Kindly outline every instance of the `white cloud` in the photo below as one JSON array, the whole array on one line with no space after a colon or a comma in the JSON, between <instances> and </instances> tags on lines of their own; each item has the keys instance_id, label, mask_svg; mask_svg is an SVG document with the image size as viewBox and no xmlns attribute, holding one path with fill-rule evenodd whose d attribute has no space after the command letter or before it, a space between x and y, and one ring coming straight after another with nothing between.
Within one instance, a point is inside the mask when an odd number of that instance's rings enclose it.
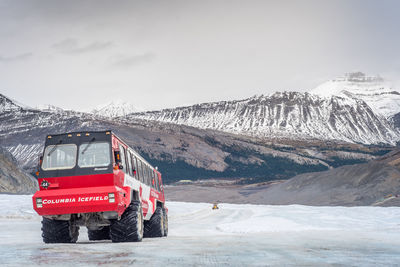
<instances>
[{"instance_id":1,"label":"white cloud","mask_svg":"<svg viewBox=\"0 0 400 267\"><path fill-rule=\"evenodd\" d=\"M60 42L53 44L52 47L57 50L63 53L70 54L77 54L88 53L92 52L106 49L111 47L112 46L112 42L101 42L97 41L86 44L81 45L77 39L69 38L67 38Z\"/></svg>"}]
</instances>

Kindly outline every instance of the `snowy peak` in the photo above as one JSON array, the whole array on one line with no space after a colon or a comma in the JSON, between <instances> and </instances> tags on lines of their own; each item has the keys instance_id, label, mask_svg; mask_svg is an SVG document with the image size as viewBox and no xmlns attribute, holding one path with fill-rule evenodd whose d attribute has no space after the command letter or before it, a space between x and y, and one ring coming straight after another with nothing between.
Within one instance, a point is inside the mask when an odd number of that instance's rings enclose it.
<instances>
[{"instance_id":1,"label":"snowy peak","mask_svg":"<svg viewBox=\"0 0 400 267\"><path fill-rule=\"evenodd\" d=\"M7 97L2 94L0 94L0 113L11 111L18 111L28 107L23 105L18 103L18 102L11 99Z\"/></svg>"},{"instance_id":2,"label":"snowy peak","mask_svg":"<svg viewBox=\"0 0 400 267\"><path fill-rule=\"evenodd\" d=\"M384 79L378 75L376 76L367 76L362 72L349 72L351 73L346 73L343 78L339 78L336 80L344 80L349 82L362 83L377 83L379 84L384 82Z\"/></svg>"},{"instance_id":3,"label":"snowy peak","mask_svg":"<svg viewBox=\"0 0 400 267\"><path fill-rule=\"evenodd\" d=\"M65 110L61 108L50 104L43 104L45 105L40 105L36 106L36 109L47 112L52 112L59 113L64 111Z\"/></svg>"},{"instance_id":4,"label":"snowy peak","mask_svg":"<svg viewBox=\"0 0 400 267\"><path fill-rule=\"evenodd\" d=\"M131 113L137 112L141 111L137 107L130 103L126 101L122 100L118 99L120 100L114 100L106 104L95 107L91 112L95 115L110 118L116 117L125 116Z\"/></svg>"},{"instance_id":5,"label":"snowy peak","mask_svg":"<svg viewBox=\"0 0 400 267\"><path fill-rule=\"evenodd\" d=\"M400 92L397 91L391 88L391 84L379 76L368 76L361 72L355 72L353 73L348 73L343 76L326 82L311 90L310 93L326 97L335 96L349 97L350 96L364 100L373 110L376 113L384 116L388 118L400 112Z\"/></svg>"}]
</instances>

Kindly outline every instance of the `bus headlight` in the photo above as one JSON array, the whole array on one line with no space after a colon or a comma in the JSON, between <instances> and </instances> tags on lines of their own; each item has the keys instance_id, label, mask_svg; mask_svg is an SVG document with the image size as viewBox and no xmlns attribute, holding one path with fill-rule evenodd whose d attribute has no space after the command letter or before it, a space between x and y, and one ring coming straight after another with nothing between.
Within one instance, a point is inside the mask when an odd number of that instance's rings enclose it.
<instances>
[{"instance_id":1,"label":"bus headlight","mask_svg":"<svg viewBox=\"0 0 400 267\"><path fill-rule=\"evenodd\" d=\"M42 204L42 199L40 198L36 198L36 204L37 208L42 208L43 207Z\"/></svg>"},{"instance_id":2,"label":"bus headlight","mask_svg":"<svg viewBox=\"0 0 400 267\"><path fill-rule=\"evenodd\" d=\"M113 193L109 193L108 195L109 199L109 203L114 203L115 201L115 194Z\"/></svg>"}]
</instances>

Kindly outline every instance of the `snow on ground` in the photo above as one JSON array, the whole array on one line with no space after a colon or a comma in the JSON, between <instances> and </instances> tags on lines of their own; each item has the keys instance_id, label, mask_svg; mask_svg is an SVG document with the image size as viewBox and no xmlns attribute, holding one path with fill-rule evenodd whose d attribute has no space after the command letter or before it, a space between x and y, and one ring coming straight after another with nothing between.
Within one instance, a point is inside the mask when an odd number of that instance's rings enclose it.
<instances>
[{"instance_id":1,"label":"snow on ground","mask_svg":"<svg viewBox=\"0 0 400 267\"><path fill-rule=\"evenodd\" d=\"M0 195L0 253L3 265L9 266L32 265L107 265L145 264L149 266L288 266L342 266L397 266L400 261L400 208L370 207L314 207L297 205L281 206L257 205L220 204L218 210L211 210L211 204L199 203L169 202L169 236L165 238L144 239L142 243L111 243L110 241L88 242L86 228L81 228L78 244L44 244L41 239L40 218L33 212L31 196L9 195Z\"/></svg>"},{"instance_id":2,"label":"snow on ground","mask_svg":"<svg viewBox=\"0 0 400 267\"><path fill-rule=\"evenodd\" d=\"M32 202L32 195L16 195L0 194L0 219L35 219L39 220L41 218L37 214L33 209Z\"/></svg>"}]
</instances>

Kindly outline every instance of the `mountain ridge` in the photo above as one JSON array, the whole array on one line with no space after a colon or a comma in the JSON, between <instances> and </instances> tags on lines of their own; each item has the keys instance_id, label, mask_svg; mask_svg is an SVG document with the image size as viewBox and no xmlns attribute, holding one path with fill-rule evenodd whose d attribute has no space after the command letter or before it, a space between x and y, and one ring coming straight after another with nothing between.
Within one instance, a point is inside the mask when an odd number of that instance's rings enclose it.
<instances>
[{"instance_id":1,"label":"mountain ridge","mask_svg":"<svg viewBox=\"0 0 400 267\"><path fill-rule=\"evenodd\" d=\"M335 140L358 143L371 144L384 143L394 145L400 140L400 131L393 127L387 119L375 113L364 101L354 97L342 96L323 97L305 92L277 92L269 95L256 96L241 100L215 102L199 104L191 106L129 114L123 118L127 121L134 119L140 119L182 124L198 128L219 130L239 134L247 134L253 136L308 139Z\"/></svg>"},{"instance_id":2,"label":"mountain ridge","mask_svg":"<svg viewBox=\"0 0 400 267\"><path fill-rule=\"evenodd\" d=\"M377 147L341 142L314 140L301 141L291 139L261 138L203 129L170 123L142 120L138 119L127 121L123 119L109 119L91 114L71 111L63 111L59 113L22 108L17 110L11 110L0 112L0 145L10 151L17 160L19 165L30 172L34 172L39 154L42 152L45 138L48 134L83 131L110 129L114 131L153 165L158 166L164 177L167 184L182 179L201 179L230 177L235 178L245 178L248 183L278 179L285 179L300 173L322 170L343 165L369 161L381 153L393 149L389 147Z\"/></svg>"}]
</instances>

